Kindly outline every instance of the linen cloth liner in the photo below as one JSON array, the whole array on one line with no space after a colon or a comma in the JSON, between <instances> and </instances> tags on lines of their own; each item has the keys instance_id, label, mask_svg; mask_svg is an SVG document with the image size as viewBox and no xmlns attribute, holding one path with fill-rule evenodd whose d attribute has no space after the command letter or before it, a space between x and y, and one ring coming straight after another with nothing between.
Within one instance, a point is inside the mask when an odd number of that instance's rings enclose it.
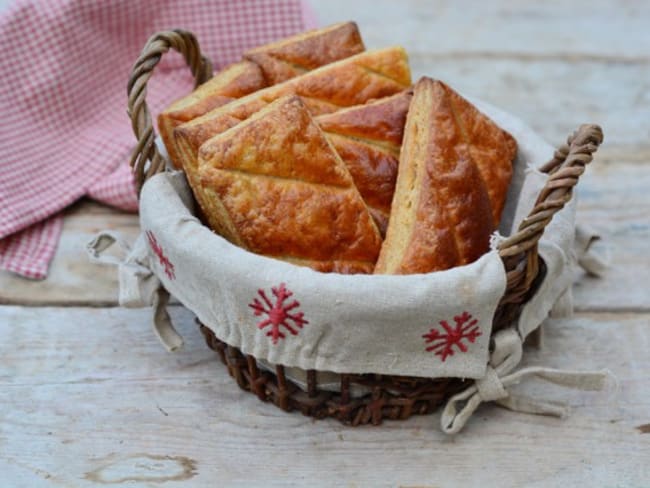
<instances>
[{"instance_id":1,"label":"linen cloth liner","mask_svg":"<svg viewBox=\"0 0 650 488\"><path fill-rule=\"evenodd\" d=\"M372 373L429 377L458 377L478 380L448 402L441 419L443 431L456 434L481 402L496 400L509 408L554 415L565 412L559 406L512 396L506 387L531 374L562 384L583 389L602 389L606 372L584 373L535 368L512 372L521 359L522 340L542 323L556 304L563 302L564 313L570 312L570 287L576 262L591 263L592 273L604 268L594 256L587 257L593 237L581 230L579 255L573 248L575 233L575 197L557 214L547 228L538 249L548 268L540 288L523 309L515 329L500 331L494 340L498 347L487 357L492 315L505 288L505 273L497 250L491 250L475 263L443 272L420 275L382 276L325 274L252 254L232 245L200 224L192 212L192 196L182 173L165 173L152 177L142 189L140 212L143 233L120 267L120 304L131 306L164 303L168 296L159 290L160 283L201 319L220 339L259 359L262 366L268 363L283 364L288 377L304 385L307 368L332 373L331 385L323 385L319 374L319 387L337 389L336 372ZM547 177L535 169L550 158L554 149L515 118L483 102L471 101L517 139L519 148L501 229L504 234L509 234L532 207ZM262 289L273 300L270 289L286 283L308 323L275 343L257 326L265 317L257 317L251 307ZM476 319L480 336L464 343L466 353L458 349L444 360L426 348L425 335L445 320L449 323L466 311ZM183 344L158 306L156 331L170 351ZM97 258L116 239L105 233L89 244L89 252ZM500 239L495 234L493 244Z\"/></svg>"},{"instance_id":2,"label":"linen cloth liner","mask_svg":"<svg viewBox=\"0 0 650 488\"><path fill-rule=\"evenodd\" d=\"M249 354L286 366L337 372L395 374L401 375L480 378L484 375L493 315L497 304L505 289L505 273L497 251L491 251L474 263L445 272L419 275L344 275L316 272L311 269L256 255L234 246L202 225L191 213L191 193L182 173L166 173L153 177L141 194L140 216L143 231L153 236L165 259L173 264L173 273L167 273L157 257L150 264L166 289L191 310L223 340ZM298 334L281 329L286 336L275 341L266 336L267 330L256 327L268 315L256 316L251 306L257 298L264 305L261 291L274 303L273 288L279 289L283 282L293 294L285 305L295 300L300 304L290 313L303 313L308 323L301 327L288 321ZM444 359L426 350L424 335L443 320L454 326L454 318L469 313L481 335L466 344L470 353L457 352Z\"/></svg>"},{"instance_id":3,"label":"linen cloth liner","mask_svg":"<svg viewBox=\"0 0 650 488\"><path fill-rule=\"evenodd\" d=\"M85 195L123 210L137 211L137 201L131 173L127 163L134 140L126 112L126 76L148 37L160 30L181 27L195 33L203 51L213 62L216 69L239 59L242 51L316 26L307 4L298 0L183 0L127 0L105 1L64 0L17 0L0 15L0 45L4 46L0 64L0 195L0 268L34 279L45 278L63 227L60 211ZM170 53L164 57L149 84L148 105L155 114L174 98L189 92L194 82L181 55Z\"/></svg>"}]
</instances>

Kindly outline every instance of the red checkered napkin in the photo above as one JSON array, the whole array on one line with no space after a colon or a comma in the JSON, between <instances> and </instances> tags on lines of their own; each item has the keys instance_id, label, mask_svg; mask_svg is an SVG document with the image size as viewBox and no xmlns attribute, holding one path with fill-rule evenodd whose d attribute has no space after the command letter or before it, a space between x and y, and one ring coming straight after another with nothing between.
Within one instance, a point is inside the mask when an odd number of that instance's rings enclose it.
<instances>
[{"instance_id":1,"label":"red checkered napkin","mask_svg":"<svg viewBox=\"0 0 650 488\"><path fill-rule=\"evenodd\" d=\"M85 195L127 211L137 211L137 201L127 161L134 139L126 113L126 83L131 67L149 36L160 30L180 27L195 32L203 50L217 68L238 59L244 50L315 26L311 12L300 0L110 0L96 1L76 0L16 1L0 17L0 44L4 47L0 60L0 234L0 268L31 278L44 278L58 242L62 226L61 210ZM149 104L155 114L172 100L190 91L193 82L182 58L174 53L164 57L149 85Z\"/></svg>"}]
</instances>

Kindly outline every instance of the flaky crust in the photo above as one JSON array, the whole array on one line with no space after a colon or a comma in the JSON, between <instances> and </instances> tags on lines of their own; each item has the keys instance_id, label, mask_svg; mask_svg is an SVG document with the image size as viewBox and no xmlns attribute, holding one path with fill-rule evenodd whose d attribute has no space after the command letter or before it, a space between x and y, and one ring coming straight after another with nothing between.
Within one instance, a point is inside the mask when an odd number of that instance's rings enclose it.
<instances>
[{"instance_id":1,"label":"flaky crust","mask_svg":"<svg viewBox=\"0 0 650 488\"><path fill-rule=\"evenodd\" d=\"M315 119L347 166L359 191L383 235L386 231L397 174L398 160L406 117L413 91L409 90L392 96L383 98L363 105L355 106L332 113L320 116Z\"/></svg>"},{"instance_id":2,"label":"flaky crust","mask_svg":"<svg viewBox=\"0 0 650 488\"><path fill-rule=\"evenodd\" d=\"M352 22L346 22L319 29L309 31L248 51L241 62L229 65L190 94L174 102L158 116L158 127L173 164L178 168L182 167L176 148L173 143L173 129L183 123L200 116L231 101L267 87L284 81L324 65L362 52L365 48L356 24Z\"/></svg>"},{"instance_id":3,"label":"flaky crust","mask_svg":"<svg viewBox=\"0 0 650 488\"><path fill-rule=\"evenodd\" d=\"M196 89L192 93L173 103L158 116L158 128L172 162L177 168L181 167L180 156L173 142L173 130L180 125L223 105L267 86L266 81L260 68L255 64L249 61L243 61L228 66Z\"/></svg>"},{"instance_id":4,"label":"flaky crust","mask_svg":"<svg viewBox=\"0 0 650 488\"><path fill-rule=\"evenodd\" d=\"M178 127L174 131L174 143L186 173L195 165L199 148L207 139L223 130L224 115L240 120L244 120L267 104L285 95L299 95L313 115L332 112L341 108L365 103L369 100L395 94L410 86L410 73L407 56L402 47L392 47L384 49L364 52L352 57L324 66L280 84L258 91L210 112Z\"/></svg>"},{"instance_id":5,"label":"flaky crust","mask_svg":"<svg viewBox=\"0 0 650 488\"><path fill-rule=\"evenodd\" d=\"M243 57L259 66L266 79L269 86L280 83L294 77L324 65L359 53L365 50L357 25L353 22L344 22L320 29L308 31L278 42L266 45L246 52Z\"/></svg>"},{"instance_id":6,"label":"flaky crust","mask_svg":"<svg viewBox=\"0 0 650 488\"><path fill-rule=\"evenodd\" d=\"M495 226L488 188L479 167L497 166L501 168L512 167L512 141L485 116L476 109L470 110L469 103L441 82L423 77L416 85L406 124L399 165L399 171L387 234L374 273L403 274L437 271L472 262L488 250L490 236ZM505 196L506 187L498 186L504 195L495 195L500 202ZM474 128L489 127L488 131L480 133Z\"/></svg>"},{"instance_id":7,"label":"flaky crust","mask_svg":"<svg viewBox=\"0 0 650 488\"><path fill-rule=\"evenodd\" d=\"M499 225L513 171L513 162L517 153L517 144L514 138L460 95L445 84L440 82L445 89L459 124L463 129L463 137L469 148L471 157L478 169L489 196L495 228Z\"/></svg>"},{"instance_id":8,"label":"flaky crust","mask_svg":"<svg viewBox=\"0 0 650 488\"><path fill-rule=\"evenodd\" d=\"M381 237L346 167L309 114L302 101L297 96L289 96L272 103L245 121L212 138L201 147L198 160L198 185L193 185L193 189L209 225L230 241L250 251L325 271L344 272L372 272L381 244Z\"/></svg>"}]
</instances>

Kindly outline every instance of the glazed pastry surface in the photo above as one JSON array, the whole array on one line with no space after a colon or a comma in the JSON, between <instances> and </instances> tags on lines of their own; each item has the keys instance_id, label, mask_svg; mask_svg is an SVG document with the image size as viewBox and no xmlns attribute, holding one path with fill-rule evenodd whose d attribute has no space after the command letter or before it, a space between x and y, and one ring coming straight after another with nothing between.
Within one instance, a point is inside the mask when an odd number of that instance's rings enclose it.
<instances>
[{"instance_id":1,"label":"glazed pastry surface","mask_svg":"<svg viewBox=\"0 0 650 488\"><path fill-rule=\"evenodd\" d=\"M367 51L322 67L277 85L272 86L248 95L177 127L174 131L174 140L175 150L186 172L191 171L195 165L198 152L202 144L211 137L254 114L269 103L285 95L299 95L313 116L333 112L342 108L365 103L370 100L395 94L409 87L411 82L407 55L402 47L392 47L373 51Z\"/></svg>"},{"instance_id":2,"label":"glazed pastry surface","mask_svg":"<svg viewBox=\"0 0 650 488\"><path fill-rule=\"evenodd\" d=\"M244 53L243 58L252 62L259 66L269 86L280 83L294 77L329 63L355 55L365 50L363 42L356 23L352 22L345 22L332 25L321 29L311 30L283 40L256 48Z\"/></svg>"},{"instance_id":3,"label":"glazed pastry surface","mask_svg":"<svg viewBox=\"0 0 650 488\"><path fill-rule=\"evenodd\" d=\"M286 96L267 106L244 121L212 138L201 147L198 159L197 182L193 189L207 221L211 228L235 244L256 253L310 267L317 270L344 273L369 273L373 270L381 244L379 232L345 165L312 118L304 104L298 96Z\"/></svg>"},{"instance_id":4,"label":"glazed pastry surface","mask_svg":"<svg viewBox=\"0 0 650 488\"><path fill-rule=\"evenodd\" d=\"M364 104L317 117L316 121L325 132L330 141L349 169L354 181L383 235L387 226L397 173L399 154L406 117L413 91L407 90L395 95Z\"/></svg>"},{"instance_id":5,"label":"glazed pastry surface","mask_svg":"<svg viewBox=\"0 0 650 488\"><path fill-rule=\"evenodd\" d=\"M500 214L512 170L515 147L513 138L495 124L444 83L423 77L416 85L407 117L399 163L399 171L386 236L375 271L379 274L405 274L438 271L473 262L488 250L490 235L496 227L495 214Z\"/></svg>"},{"instance_id":6,"label":"glazed pastry surface","mask_svg":"<svg viewBox=\"0 0 650 488\"><path fill-rule=\"evenodd\" d=\"M228 66L188 95L174 102L158 116L158 128L173 163L178 169L182 166L179 162L179 156L173 144L173 129L179 125L200 116L233 100L275 84L279 83L318 67L362 52L365 48L356 24L352 22L345 22L319 29L311 30L285 39L256 48L245 53L242 61Z\"/></svg>"}]
</instances>

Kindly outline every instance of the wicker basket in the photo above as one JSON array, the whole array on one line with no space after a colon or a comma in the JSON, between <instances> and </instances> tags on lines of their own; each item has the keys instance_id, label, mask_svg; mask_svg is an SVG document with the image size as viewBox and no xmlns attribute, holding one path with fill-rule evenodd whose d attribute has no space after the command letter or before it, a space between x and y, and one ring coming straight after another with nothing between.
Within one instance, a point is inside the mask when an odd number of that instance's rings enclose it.
<instances>
[{"instance_id":1,"label":"wicker basket","mask_svg":"<svg viewBox=\"0 0 650 488\"><path fill-rule=\"evenodd\" d=\"M382 419L405 419L414 414L430 414L448 397L467 387L467 381L451 378L428 378L366 374L341 374L339 391L325 390L319 387L319 372L312 370L306 372L306 388L300 388L288 378L282 365L261 369L256 358L219 340L210 329L199 323L209 347L216 351L231 375L242 389L252 392L261 400L271 402L286 411L298 410L304 414L318 418L331 417L353 425L381 423ZM498 247L507 275L507 286L493 319L493 334L517 321L522 306L534 292L545 271L544 263L538 255L538 242L551 219L572 198L572 191L603 138L601 129L594 125L582 125L540 170L549 175L547 182L528 217L521 222L517 232L501 242ZM197 86L212 77L211 62L201 55L198 43L191 33L181 30L160 32L150 38L135 64L128 83L128 111L138 143L133 153L131 161L138 190L149 177L165 170L165 160L157 150L151 117L145 100L147 83L162 55L171 48L183 54L195 78ZM354 387L360 387L368 393L358 397L352 394Z\"/></svg>"}]
</instances>

